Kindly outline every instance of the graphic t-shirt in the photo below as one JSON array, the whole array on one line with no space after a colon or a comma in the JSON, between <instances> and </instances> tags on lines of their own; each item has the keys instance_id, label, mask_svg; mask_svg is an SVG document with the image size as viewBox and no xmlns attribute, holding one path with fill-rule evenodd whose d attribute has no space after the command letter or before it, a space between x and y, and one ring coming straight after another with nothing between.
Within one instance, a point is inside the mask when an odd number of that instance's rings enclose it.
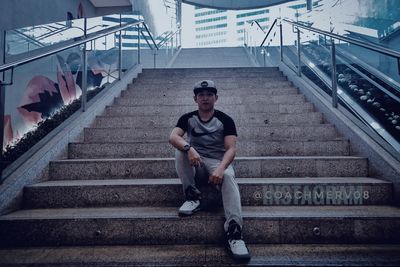
<instances>
[{"instance_id":1,"label":"graphic t-shirt","mask_svg":"<svg viewBox=\"0 0 400 267\"><path fill-rule=\"evenodd\" d=\"M236 126L232 118L226 114L218 110L215 110L213 116L207 121L202 121L199 116L198 111L194 111L181 116L176 126L184 130L187 134L189 142L201 156L211 158L222 160L225 151L224 144L224 136L233 135L237 136Z\"/></svg>"}]
</instances>

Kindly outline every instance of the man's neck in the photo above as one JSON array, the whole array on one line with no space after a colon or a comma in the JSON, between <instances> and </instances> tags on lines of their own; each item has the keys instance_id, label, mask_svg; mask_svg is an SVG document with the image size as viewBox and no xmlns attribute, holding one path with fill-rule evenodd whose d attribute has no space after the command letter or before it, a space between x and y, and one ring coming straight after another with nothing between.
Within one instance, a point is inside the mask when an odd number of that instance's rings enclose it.
<instances>
[{"instance_id":1,"label":"man's neck","mask_svg":"<svg viewBox=\"0 0 400 267\"><path fill-rule=\"evenodd\" d=\"M202 121L208 121L214 114L215 109L211 109L213 110L206 111L198 110L199 116Z\"/></svg>"}]
</instances>

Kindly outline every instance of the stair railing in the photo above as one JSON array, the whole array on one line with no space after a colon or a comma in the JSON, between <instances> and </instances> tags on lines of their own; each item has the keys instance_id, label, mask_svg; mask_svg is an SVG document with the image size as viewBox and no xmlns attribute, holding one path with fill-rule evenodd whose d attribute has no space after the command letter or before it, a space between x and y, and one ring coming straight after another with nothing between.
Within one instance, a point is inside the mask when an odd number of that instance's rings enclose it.
<instances>
[{"instance_id":1,"label":"stair railing","mask_svg":"<svg viewBox=\"0 0 400 267\"><path fill-rule=\"evenodd\" d=\"M27 83L21 86L21 80L29 79L20 75L26 75L26 68L33 69L40 65L46 70L51 67L43 64L57 65L58 84L45 77L45 74L35 76L30 82L35 87L38 80L43 83L43 88L35 88L43 90L35 93L35 98L40 98L39 102L32 103L24 112L31 120L32 110L36 112L34 104L45 106L50 102L58 97L58 106L54 108L58 112L60 107L68 107L73 106L72 111L68 116L79 110L83 112L87 111L88 97L93 97L93 88L88 88L88 72L92 75L91 79L97 79L100 70L96 69L89 71L88 67L89 63L88 52L96 53L96 44L102 46L104 52L107 48L107 44L111 42L113 46L118 53L106 53L105 57L114 62L117 58L117 67L112 67L114 63L110 63L108 70L101 70L112 77L118 73L117 80L121 79L123 72L141 63L141 42L139 36L143 37L149 47L154 53L154 67L156 67L157 52L162 45L171 44L172 50L174 37L177 46L180 45L180 29L172 33L157 44L144 21L138 20L122 24L122 15L120 15L119 25L88 35L87 30L87 18L84 19L84 36L74 39L72 43L67 41L63 44L51 47L46 51L7 63L5 61L5 46L3 52L3 63L0 67L1 76L0 81L0 129L4 129L0 132L0 143L5 144L5 133L13 135L13 131L8 131L11 121L9 117L5 118L6 96L6 91L15 92ZM123 56L122 39L123 32L136 27L137 33L137 57L132 52L132 59ZM23 155L27 159L44 145L36 141L17 156ZM18 158L4 162L4 144L0 161L0 182L4 181L3 172L5 168ZM49 110L41 112L42 122L54 115L54 111ZM54 128L51 132L55 134L62 130L63 126ZM78 76L71 86L70 79L74 75ZM82 91L79 102L77 85ZM23 162L11 166L14 171ZM4 31L1 41L5 44L6 35ZM74 56L64 59L63 55L67 53ZM105 85L99 84L98 89L102 90ZM78 74L77 65L80 65L80 74ZM17 130L21 136L25 133ZM22 142L17 140L13 145ZM58 89L65 86L64 91ZM7 170L8 175L13 171ZM65 94L72 94L65 98ZM34 96L28 95L29 99ZM36 73L40 74L40 69Z\"/></svg>"}]
</instances>

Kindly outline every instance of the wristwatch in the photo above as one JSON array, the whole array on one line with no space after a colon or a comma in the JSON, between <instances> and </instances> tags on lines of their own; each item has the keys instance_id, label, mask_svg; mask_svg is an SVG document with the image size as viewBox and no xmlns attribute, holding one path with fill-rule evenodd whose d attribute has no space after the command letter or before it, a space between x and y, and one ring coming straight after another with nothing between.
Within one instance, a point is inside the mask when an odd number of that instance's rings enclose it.
<instances>
[{"instance_id":1,"label":"wristwatch","mask_svg":"<svg viewBox=\"0 0 400 267\"><path fill-rule=\"evenodd\" d=\"M191 146L189 144L185 144L187 145L184 145L182 151L184 152L188 152L190 150Z\"/></svg>"}]
</instances>

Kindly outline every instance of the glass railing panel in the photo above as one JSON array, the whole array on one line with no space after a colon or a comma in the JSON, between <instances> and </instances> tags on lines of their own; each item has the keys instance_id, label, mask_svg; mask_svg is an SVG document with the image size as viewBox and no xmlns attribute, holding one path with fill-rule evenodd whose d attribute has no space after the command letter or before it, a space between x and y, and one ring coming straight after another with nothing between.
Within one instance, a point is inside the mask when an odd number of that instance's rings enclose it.
<instances>
[{"instance_id":1,"label":"glass railing panel","mask_svg":"<svg viewBox=\"0 0 400 267\"><path fill-rule=\"evenodd\" d=\"M393 140L400 141L400 91L394 86L387 82L388 74L360 62L349 55L345 56L339 52L342 47L349 45L335 39L335 48L337 52L335 57L336 65L336 78L339 101L351 112L376 131L388 141ZM302 44L302 52L301 57L304 64L302 67L302 75L305 76L328 94L332 96L332 72L331 41L318 34L317 40L305 40ZM373 58L378 59L383 56L378 53L371 51L369 61L372 62Z\"/></svg>"},{"instance_id":2,"label":"glass railing panel","mask_svg":"<svg viewBox=\"0 0 400 267\"><path fill-rule=\"evenodd\" d=\"M284 63L295 72L297 72L297 32L293 31L293 28L287 23L283 23L282 26L283 38L282 36L283 63Z\"/></svg>"},{"instance_id":3,"label":"glass railing panel","mask_svg":"<svg viewBox=\"0 0 400 267\"><path fill-rule=\"evenodd\" d=\"M14 75L13 84L5 87L5 109L4 122L5 120L3 151L3 158L6 166L12 163L25 152L31 148L50 132L64 121L81 107L80 97L82 93L81 89L82 79L82 51L80 47L75 47L53 55L19 66L14 69ZM8 77L11 71L6 71Z\"/></svg>"},{"instance_id":4,"label":"glass railing panel","mask_svg":"<svg viewBox=\"0 0 400 267\"><path fill-rule=\"evenodd\" d=\"M332 95L331 87L332 81L331 82L332 74L332 62L330 50L331 46L330 44L331 40L325 36L302 29L301 30L301 56L300 54L301 62L301 73L316 84L322 89L329 95Z\"/></svg>"},{"instance_id":5,"label":"glass railing panel","mask_svg":"<svg viewBox=\"0 0 400 267\"><path fill-rule=\"evenodd\" d=\"M377 124L400 142L400 89L397 82L398 76L393 70L395 65L390 63L393 59L387 56L363 48L357 49L358 54L362 49L364 52L360 54L368 53L369 57L363 56L365 60L368 59L369 64L363 60L359 60L358 56L352 57L339 52L341 47L349 45L341 43L336 45L338 52L336 55L337 67L337 73L338 83L341 89L345 91L360 107L370 115ZM386 64L392 64L390 67Z\"/></svg>"},{"instance_id":6,"label":"glass railing panel","mask_svg":"<svg viewBox=\"0 0 400 267\"><path fill-rule=\"evenodd\" d=\"M136 27L130 27L122 31L121 31L122 53L122 73L124 73L135 65L138 64L138 35L140 38L140 31L138 34L138 27L134 26ZM119 38L120 32L117 32L116 35L117 47L119 47ZM143 42L143 45L148 45ZM139 28L142 29L142 27Z\"/></svg>"},{"instance_id":7,"label":"glass railing panel","mask_svg":"<svg viewBox=\"0 0 400 267\"><path fill-rule=\"evenodd\" d=\"M119 64L119 46L117 33L113 33L97 39L91 42L87 46L88 51L87 54L88 65L87 76L87 82L88 100L90 99L89 95L93 95L100 91L108 84L112 83L119 78L119 72L118 68Z\"/></svg>"},{"instance_id":8,"label":"glass railing panel","mask_svg":"<svg viewBox=\"0 0 400 267\"><path fill-rule=\"evenodd\" d=\"M80 37L84 35L84 19L75 19L75 20L53 23L22 28L14 30L10 30L6 32L6 58L11 56L33 51L34 50L59 43L76 38Z\"/></svg>"},{"instance_id":9,"label":"glass railing panel","mask_svg":"<svg viewBox=\"0 0 400 267\"><path fill-rule=\"evenodd\" d=\"M338 46L338 54L344 57L349 58L355 64L366 67L370 67L379 71L375 74L378 76L383 76L390 82L394 82L400 85L400 76L399 71L397 67L397 62L396 58L372 51L366 48L365 48L351 44L341 42Z\"/></svg>"}]
</instances>

